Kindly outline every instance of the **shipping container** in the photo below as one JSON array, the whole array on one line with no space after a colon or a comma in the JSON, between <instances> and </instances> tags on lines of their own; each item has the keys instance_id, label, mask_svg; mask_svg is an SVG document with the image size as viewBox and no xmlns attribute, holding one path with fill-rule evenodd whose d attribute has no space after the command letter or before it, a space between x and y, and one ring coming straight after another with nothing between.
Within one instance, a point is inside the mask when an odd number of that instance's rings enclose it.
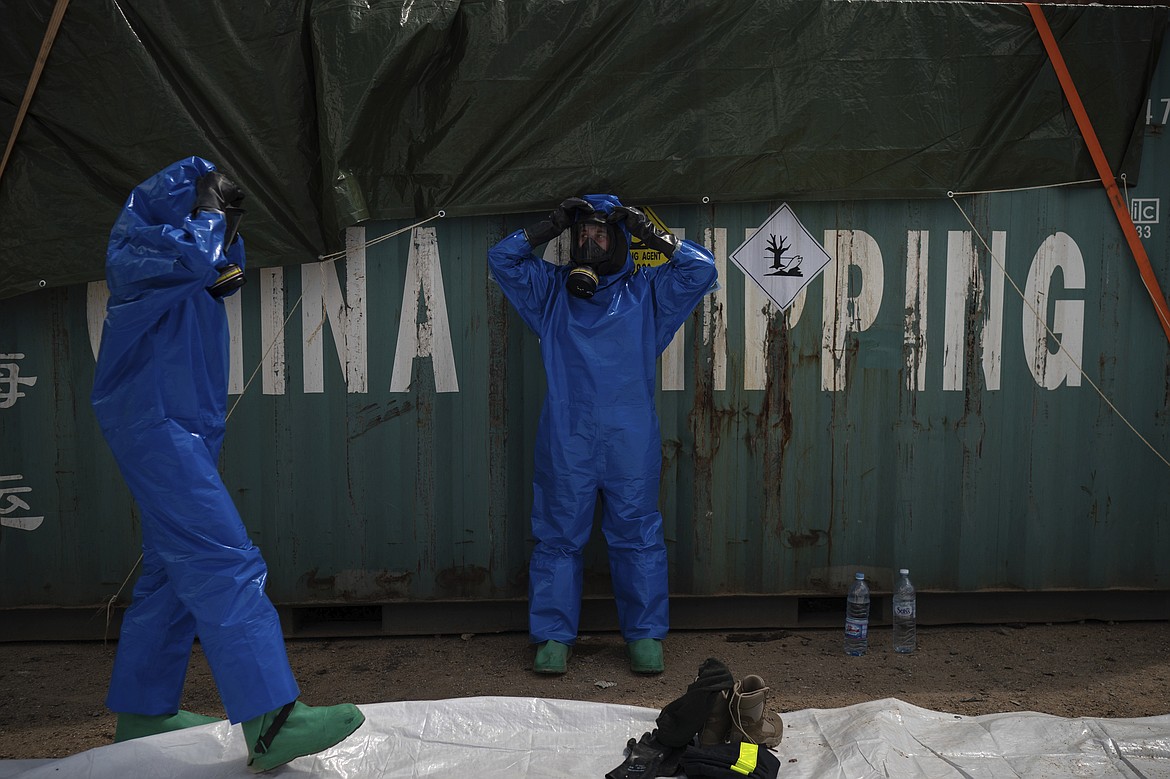
<instances>
[{"instance_id":1,"label":"shipping container","mask_svg":"<svg viewBox=\"0 0 1170 779\"><path fill-rule=\"evenodd\" d=\"M663 455L660 507L665 518L675 627L838 625L846 584L858 569L874 582L880 622L896 569L909 568L920 591L920 622L1165 618L1170 611L1170 343L1101 183L1069 181L1010 191L957 192L936 199L794 200L787 205L831 260L782 311L732 257L785 201L645 203L674 233L710 247L719 266L721 289L704 299L660 359L657 392ZM292 635L319 632L422 633L525 629L534 435L546 386L536 340L487 274L486 250L503 236L543 216L535 213L370 221L346 230L346 252L335 259L248 270L248 284L229 303L232 373L222 475L269 566L268 590ZM0 639L107 635L129 597L140 548L137 512L88 404L107 295L102 281L31 292L0 301ZM1118 184L1158 283L1170 290L1170 249L1162 200L1170 201L1170 64L1164 56L1147 103L1140 177ZM587 553L585 630L615 625L604 542L596 532Z\"/></svg>"}]
</instances>

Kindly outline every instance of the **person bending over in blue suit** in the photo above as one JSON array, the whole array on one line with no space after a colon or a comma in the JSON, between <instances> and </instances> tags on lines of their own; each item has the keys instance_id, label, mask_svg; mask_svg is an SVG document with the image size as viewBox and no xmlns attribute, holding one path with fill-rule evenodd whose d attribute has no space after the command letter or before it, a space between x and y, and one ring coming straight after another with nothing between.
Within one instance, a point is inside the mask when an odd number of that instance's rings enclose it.
<instances>
[{"instance_id":1,"label":"person bending over in blue suit","mask_svg":"<svg viewBox=\"0 0 1170 779\"><path fill-rule=\"evenodd\" d=\"M547 220L507 236L488 251L491 273L524 321L538 335L548 386L537 433L531 523L536 543L529 566L529 638L537 647L533 671L549 674L563 673L578 630L583 578L583 550L590 535L595 505L600 495L603 507L602 522L621 629L634 673L661 673L664 669L662 642L669 628L667 554L657 502L661 467L661 441L655 405L656 360L702 297L716 286L717 272L711 253L700 245L657 230L642 211L623 205L614 194L568 198L551 212ZM532 250L566 231L571 229L571 264L559 266L539 259ZM657 267L637 268L628 252L631 233L670 260Z\"/></svg>"},{"instance_id":2,"label":"person bending over in blue suit","mask_svg":"<svg viewBox=\"0 0 1170 779\"><path fill-rule=\"evenodd\" d=\"M117 715L116 742L216 721L178 708L194 638L198 636L230 721L242 723L252 772L264 771L335 745L358 728L365 718L355 706L310 707L296 700L300 692L290 668L277 612L265 593L266 564L248 534L216 467L226 423L229 331L223 298L243 285L244 246L238 230L243 192L208 161L193 156L173 164L134 188L112 230L107 252L106 273L110 293L91 399L101 429L140 510L143 568L124 618L106 704Z\"/></svg>"}]
</instances>

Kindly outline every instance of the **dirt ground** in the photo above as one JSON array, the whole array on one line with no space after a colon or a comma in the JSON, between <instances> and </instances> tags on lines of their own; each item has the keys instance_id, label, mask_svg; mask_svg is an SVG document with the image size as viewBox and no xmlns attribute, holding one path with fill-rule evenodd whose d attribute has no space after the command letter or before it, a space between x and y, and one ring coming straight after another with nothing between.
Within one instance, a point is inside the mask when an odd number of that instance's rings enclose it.
<instances>
[{"instance_id":1,"label":"dirt ground","mask_svg":"<svg viewBox=\"0 0 1170 779\"><path fill-rule=\"evenodd\" d=\"M367 703L483 696L516 696L582 700L660 708L682 693L705 657L721 658L737 677L760 674L772 689L768 708L780 712L811 708L833 708L890 697L933 710L969 715L1032 710L1065 717L1127 718L1170 714L1170 622L920 627L918 652L902 656L891 651L889 628L872 629L869 655L860 658L843 655L841 631L820 629L770 632L675 632L665 641L667 672L645 678L630 673L620 635L606 633L583 636L575 648L568 673L556 678L531 673L532 651L524 634L289 640L286 646L306 703L321 705L342 702ZM99 643L0 643L0 760L62 757L112 742L115 719L103 706L115 645ZM210 715L224 715L207 663L197 646L185 687L183 708Z\"/></svg>"}]
</instances>

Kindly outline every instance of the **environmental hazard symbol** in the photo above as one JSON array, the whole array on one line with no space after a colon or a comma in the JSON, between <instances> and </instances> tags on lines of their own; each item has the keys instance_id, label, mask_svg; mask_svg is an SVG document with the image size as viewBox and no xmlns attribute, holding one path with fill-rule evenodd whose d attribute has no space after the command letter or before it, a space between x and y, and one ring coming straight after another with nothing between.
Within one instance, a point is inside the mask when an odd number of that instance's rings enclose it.
<instances>
[{"instance_id":1,"label":"environmental hazard symbol","mask_svg":"<svg viewBox=\"0 0 1170 779\"><path fill-rule=\"evenodd\" d=\"M747 275L751 277L782 310L787 309L800 291L819 274L832 259L828 254L799 221L787 204L782 204L758 229L755 233L730 255L733 262Z\"/></svg>"}]
</instances>

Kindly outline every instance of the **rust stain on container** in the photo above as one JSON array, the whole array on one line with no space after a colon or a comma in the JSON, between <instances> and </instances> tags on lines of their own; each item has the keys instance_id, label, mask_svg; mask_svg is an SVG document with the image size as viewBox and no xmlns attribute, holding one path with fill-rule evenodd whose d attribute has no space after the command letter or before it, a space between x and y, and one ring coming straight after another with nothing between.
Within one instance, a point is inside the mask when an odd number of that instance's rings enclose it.
<instances>
[{"instance_id":1,"label":"rust stain on container","mask_svg":"<svg viewBox=\"0 0 1170 779\"><path fill-rule=\"evenodd\" d=\"M796 549L812 547L825 545L828 539L827 532L820 530L813 530L802 533L790 532L784 535L784 539L785 545L791 548Z\"/></svg>"},{"instance_id":2,"label":"rust stain on container","mask_svg":"<svg viewBox=\"0 0 1170 779\"><path fill-rule=\"evenodd\" d=\"M439 571L435 578L437 586L449 594L467 597L478 593L482 588L484 584L490 582L490 572L485 567L473 565L448 567Z\"/></svg>"},{"instance_id":3,"label":"rust stain on container","mask_svg":"<svg viewBox=\"0 0 1170 779\"><path fill-rule=\"evenodd\" d=\"M307 572L302 576L302 580L309 589L325 591L332 591L336 583L336 576L322 577L318 578L318 569L314 568Z\"/></svg>"},{"instance_id":4,"label":"rust stain on container","mask_svg":"<svg viewBox=\"0 0 1170 779\"><path fill-rule=\"evenodd\" d=\"M785 526L781 488L783 479L785 454L792 435L792 372L790 362L791 349L786 318L783 313L774 312L769 315L765 339L765 351L766 381L760 413L755 420L755 435L748 438L747 445L751 451L760 451L763 471L763 520L778 537L783 533Z\"/></svg>"},{"instance_id":5,"label":"rust stain on container","mask_svg":"<svg viewBox=\"0 0 1170 779\"><path fill-rule=\"evenodd\" d=\"M395 571L383 570L374 577L375 583L382 592L384 597L393 598L409 598L411 594L411 585L414 575L408 571Z\"/></svg>"}]
</instances>

